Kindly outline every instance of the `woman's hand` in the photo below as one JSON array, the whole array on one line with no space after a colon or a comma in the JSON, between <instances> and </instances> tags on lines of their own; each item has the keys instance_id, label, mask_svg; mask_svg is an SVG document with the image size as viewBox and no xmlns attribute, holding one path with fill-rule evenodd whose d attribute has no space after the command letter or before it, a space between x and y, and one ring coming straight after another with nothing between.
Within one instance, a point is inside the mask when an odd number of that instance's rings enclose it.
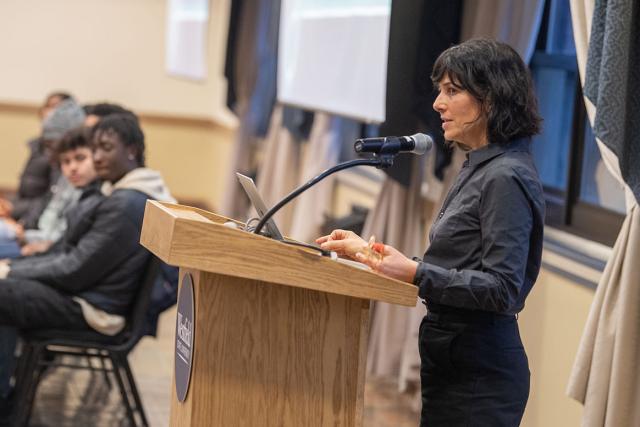
<instances>
[{"instance_id":1,"label":"woman's hand","mask_svg":"<svg viewBox=\"0 0 640 427\"><path fill-rule=\"evenodd\" d=\"M383 245L381 252L382 257L369 257L362 253L356 253L356 260L369 266L375 271L395 279L405 282L412 283L417 271L418 263L408 258L398 250L388 245Z\"/></svg>"},{"instance_id":2,"label":"woman's hand","mask_svg":"<svg viewBox=\"0 0 640 427\"><path fill-rule=\"evenodd\" d=\"M338 255L351 258L367 265L375 271L390 277L409 283L413 282L417 269L418 263L408 258L400 252L391 246L379 243L373 244L373 239L369 243L351 231L342 230L338 229L333 231L330 235L320 237L316 241L323 249L335 251ZM367 256L367 252L375 250L382 256Z\"/></svg>"},{"instance_id":3,"label":"woman's hand","mask_svg":"<svg viewBox=\"0 0 640 427\"><path fill-rule=\"evenodd\" d=\"M367 242L352 231L338 229L333 231L330 235L323 236L316 239L316 243L321 245L322 249L333 251L342 257L346 257L357 260L356 255L357 253L367 246Z\"/></svg>"}]
</instances>

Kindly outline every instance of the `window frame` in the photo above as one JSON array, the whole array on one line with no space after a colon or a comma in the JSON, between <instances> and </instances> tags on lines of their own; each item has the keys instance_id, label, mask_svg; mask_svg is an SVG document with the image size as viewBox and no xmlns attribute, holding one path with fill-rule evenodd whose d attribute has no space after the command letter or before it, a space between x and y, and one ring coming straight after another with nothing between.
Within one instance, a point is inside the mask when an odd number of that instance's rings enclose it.
<instances>
[{"instance_id":1,"label":"window frame","mask_svg":"<svg viewBox=\"0 0 640 427\"><path fill-rule=\"evenodd\" d=\"M580 199L585 146L585 126L588 119L580 79L577 77L570 136L567 171L566 190L543 186L547 206L545 224L569 233L610 246L614 244L624 220L624 215L609 209L586 202ZM554 29L549 26L551 2L546 3L536 48L530 63L530 70L540 66L574 72L578 75L578 69L576 56L562 53L550 53L546 51L548 32Z\"/></svg>"}]
</instances>

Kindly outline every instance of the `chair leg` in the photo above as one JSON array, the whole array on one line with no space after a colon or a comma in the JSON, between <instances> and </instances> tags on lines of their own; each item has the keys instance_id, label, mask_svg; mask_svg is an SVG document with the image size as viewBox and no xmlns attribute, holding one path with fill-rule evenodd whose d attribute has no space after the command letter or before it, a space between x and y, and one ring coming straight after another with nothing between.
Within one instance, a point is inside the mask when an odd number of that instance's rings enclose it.
<instances>
[{"instance_id":1,"label":"chair leg","mask_svg":"<svg viewBox=\"0 0 640 427\"><path fill-rule=\"evenodd\" d=\"M34 367L30 364L33 348L28 344L23 342L22 351L18 360L15 372L15 382L14 395L13 399L15 403L12 413L12 425L17 426L21 425L21 421L24 417L26 402L27 390L29 386L30 377L29 373L33 373Z\"/></svg>"},{"instance_id":2,"label":"chair leg","mask_svg":"<svg viewBox=\"0 0 640 427\"><path fill-rule=\"evenodd\" d=\"M41 372L39 362L44 348L38 344L34 345L25 343L23 355L25 359L21 368L22 371L16 379L17 394L16 395L16 409L14 415L14 426L24 426L28 425L37 389L41 376Z\"/></svg>"},{"instance_id":3,"label":"chair leg","mask_svg":"<svg viewBox=\"0 0 640 427\"><path fill-rule=\"evenodd\" d=\"M116 355L109 353L109 355L113 369L113 372L120 391L122 400L125 406L126 411L132 427L134 427L137 425L134 414L132 409L127 390L124 384L122 373L120 370L120 362Z\"/></svg>"},{"instance_id":4,"label":"chair leg","mask_svg":"<svg viewBox=\"0 0 640 427\"><path fill-rule=\"evenodd\" d=\"M129 387L133 396L135 402L136 408L140 415L142 420L143 426L147 427L149 425L146 416L144 409L137 387L133 374L130 368L126 354L119 354L117 357L119 358L124 369L128 379Z\"/></svg>"},{"instance_id":5,"label":"chair leg","mask_svg":"<svg viewBox=\"0 0 640 427\"><path fill-rule=\"evenodd\" d=\"M107 367L105 363L105 355L101 353L98 356L104 376L105 381L109 390L113 389L112 388L111 380L110 379L108 373L109 372Z\"/></svg>"}]
</instances>

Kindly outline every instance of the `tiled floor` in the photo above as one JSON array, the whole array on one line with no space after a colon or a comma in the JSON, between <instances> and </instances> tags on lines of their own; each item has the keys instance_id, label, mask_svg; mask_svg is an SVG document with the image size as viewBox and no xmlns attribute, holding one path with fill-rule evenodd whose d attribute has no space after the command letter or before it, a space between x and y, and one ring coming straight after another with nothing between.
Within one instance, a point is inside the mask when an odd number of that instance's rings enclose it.
<instances>
[{"instance_id":1,"label":"tiled floor","mask_svg":"<svg viewBox=\"0 0 640 427\"><path fill-rule=\"evenodd\" d=\"M110 391L103 376L85 371L72 371L60 368L47 374L40 385L31 422L31 426L124 426L128 425L124 411L120 404L120 397L115 385ZM176 312L172 309L161 317L158 339L145 338L136 348L129 359L141 393L147 416L152 427L167 426L169 421L172 364L173 332ZM365 388L365 427L413 427L418 425L419 414L413 409L415 405L410 396L399 394L393 382L377 379L368 379Z\"/></svg>"}]
</instances>

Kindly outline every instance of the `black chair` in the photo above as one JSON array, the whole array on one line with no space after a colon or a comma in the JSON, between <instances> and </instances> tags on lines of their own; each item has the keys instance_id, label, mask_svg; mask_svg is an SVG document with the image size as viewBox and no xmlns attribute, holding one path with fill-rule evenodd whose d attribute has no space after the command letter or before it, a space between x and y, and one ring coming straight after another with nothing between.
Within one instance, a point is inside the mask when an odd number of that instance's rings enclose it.
<instances>
[{"instance_id":1,"label":"black chair","mask_svg":"<svg viewBox=\"0 0 640 427\"><path fill-rule=\"evenodd\" d=\"M161 263L155 256L151 256L141 279L141 283L124 331L115 336L108 336L92 331L40 330L23 333L23 348L16 370L16 405L14 409L13 425L24 426L28 425L37 388L43 373L47 367L65 367L77 369L87 369L103 373L110 389L109 373L113 374L118 385L129 421L132 426L149 426L131 369L128 362L127 356L142 337L151 294ZM57 355L76 356L86 360L86 364L62 363ZM91 363L91 358L100 360L100 366L96 367ZM136 423L136 412L139 416L140 424ZM104 362L110 360L110 367Z\"/></svg>"}]
</instances>

